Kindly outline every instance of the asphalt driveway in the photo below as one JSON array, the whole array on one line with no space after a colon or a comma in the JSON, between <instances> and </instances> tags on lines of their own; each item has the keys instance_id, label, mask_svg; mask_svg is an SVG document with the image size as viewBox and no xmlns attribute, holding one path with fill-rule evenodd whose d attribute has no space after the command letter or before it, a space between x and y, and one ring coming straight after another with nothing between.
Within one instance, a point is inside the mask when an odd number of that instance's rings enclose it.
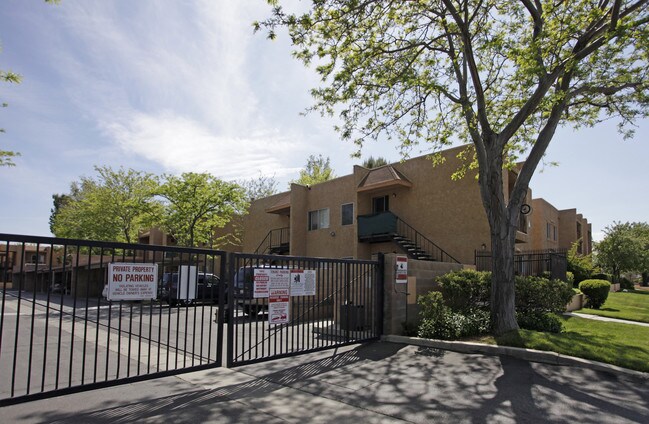
<instances>
[{"instance_id":1,"label":"asphalt driveway","mask_svg":"<svg viewBox=\"0 0 649 424\"><path fill-rule=\"evenodd\" d=\"M4 407L0 411L3 422L111 423L140 422L196 423L201 422L300 422L375 423L392 422L430 422L511 423L517 422L598 423L646 423L649 416L649 380L581 368L535 363L507 356L464 354L424 347L385 342L376 343L305 355L231 369L219 368Z\"/></svg>"}]
</instances>

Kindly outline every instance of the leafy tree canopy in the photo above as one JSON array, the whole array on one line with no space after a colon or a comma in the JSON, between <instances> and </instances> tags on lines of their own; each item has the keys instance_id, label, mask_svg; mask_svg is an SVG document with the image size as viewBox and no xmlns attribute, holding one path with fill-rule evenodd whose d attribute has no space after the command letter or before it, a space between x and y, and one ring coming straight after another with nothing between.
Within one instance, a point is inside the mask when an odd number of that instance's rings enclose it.
<instances>
[{"instance_id":1,"label":"leafy tree canopy","mask_svg":"<svg viewBox=\"0 0 649 424\"><path fill-rule=\"evenodd\" d=\"M185 246L212 245L215 228L222 228L231 218L235 214L244 213L247 206L245 190L237 184L223 181L206 173L191 173L184 173L180 176L167 175L163 176L163 181L157 193L163 200L163 208L155 220L158 227L174 237L179 245Z\"/></svg>"},{"instance_id":2,"label":"leafy tree canopy","mask_svg":"<svg viewBox=\"0 0 649 424\"><path fill-rule=\"evenodd\" d=\"M277 187L278 183L274 176L271 177L265 176L260 173L257 178L253 178L246 180L240 181L239 185L244 189L247 201L251 202L258 199L270 196L277 193Z\"/></svg>"},{"instance_id":3,"label":"leafy tree canopy","mask_svg":"<svg viewBox=\"0 0 649 424\"><path fill-rule=\"evenodd\" d=\"M385 158L381 157L374 158L373 156L369 156L365 161L364 159L362 166L369 169L375 168L389 164Z\"/></svg>"},{"instance_id":4,"label":"leafy tree canopy","mask_svg":"<svg viewBox=\"0 0 649 424\"><path fill-rule=\"evenodd\" d=\"M159 206L153 197L158 184L154 175L128 169L113 170L109 167L95 167L97 178L81 177L80 182L71 183L69 194L53 195L54 207L51 211L50 226L52 233L59 237L125 242L129 243L137 241L138 232L151 225L151 217Z\"/></svg>"},{"instance_id":5,"label":"leafy tree canopy","mask_svg":"<svg viewBox=\"0 0 649 424\"><path fill-rule=\"evenodd\" d=\"M300 170L299 178L291 182L303 185L313 185L327 181L336 178L330 165L330 157L325 158L321 154L316 157L310 154L304 169Z\"/></svg>"},{"instance_id":6,"label":"leafy tree canopy","mask_svg":"<svg viewBox=\"0 0 649 424\"><path fill-rule=\"evenodd\" d=\"M610 226L606 227L605 231L606 235L602 241L596 244L595 248L596 252L595 258L598 265L613 274L618 282L621 274L625 272L645 272L649 271L649 224L643 222L621 223L617 222Z\"/></svg>"},{"instance_id":7,"label":"leafy tree canopy","mask_svg":"<svg viewBox=\"0 0 649 424\"><path fill-rule=\"evenodd\" d=\"M648 116L647 82L649 66L648 0L576 0L568 1L528 0L510 1L488 0L385 1L375 0L314 0L306 13L287 13L277 0L268 0L273 7L271 18L254 24L256 30L267 29L269 38L275 38L277 27L288 27L296 58L315 67L322 79L322 85L311 90L315 100L313 109L327 115L338 115L341 124L336 127L342 137L362 146L365 141L384 137L397 139L406 155L416 143L431 142L433 150L455 142L471 141L473 147L464 154L477 163L478 182L491 233L492 263L492 320L497 334L518 328L515 317L514 286L514 248L517 222L530 180L559 125L592 126L605 119L617 118L624 136L632 136L634 120ZM524 160L511 192L505 194L502 168Z\"/></svg>"}]
</instances>

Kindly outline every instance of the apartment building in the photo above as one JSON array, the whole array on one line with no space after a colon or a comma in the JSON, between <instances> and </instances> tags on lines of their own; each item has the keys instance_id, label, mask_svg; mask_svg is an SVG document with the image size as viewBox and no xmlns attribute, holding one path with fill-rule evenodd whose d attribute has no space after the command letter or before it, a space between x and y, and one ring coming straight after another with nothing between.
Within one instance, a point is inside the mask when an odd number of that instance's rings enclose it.
<instances>
[{"instance_id":1,"label":"apartment building","mask_svg":"<svg viewBox=\"0 0 649 424\"><path fill-rule=\"evenodd\" d=\"M408 253L414 258L473 264L475 251L488 249L490 245L489 227L481 200L475 171L471 171L461 180L452 180L451 176L463 164L458 156L466 147L462 146L442 151L444 162L435 166L429 157L423 156L373 169L355 166L352 173L311 187L292 184L289 191L254 201L244 221L243 252L280 253L303 256L369 259L378 252ZM516 236L517 250L560 248L568 236L561 238L560 215L567 228L568 214L562 214L542 198L536 207L529 189L525 203L532 205L531 214L521 216ZM502 170L506 197L513 188L517 175L516 171ZM556 226L549 229L552 235L549 239L538 235L547 231L546 221ZM586 234L590 225L582 218L582 233Z\"/></svg>"},{"instance_id":2,"label":"apartment building","mask_svg":"<svg viewBox=\"0 0 649 424\"><path fill-rule=\"evenodd\" d=\"M543 198L532 199L532 210L530 214L531 227L530 232L530 242L524 247L530 250L567 250L577 241L577 253L586 255L592 253L592 226L585 217L574 209L559 210Z\"/></svg>"}]
</instances>

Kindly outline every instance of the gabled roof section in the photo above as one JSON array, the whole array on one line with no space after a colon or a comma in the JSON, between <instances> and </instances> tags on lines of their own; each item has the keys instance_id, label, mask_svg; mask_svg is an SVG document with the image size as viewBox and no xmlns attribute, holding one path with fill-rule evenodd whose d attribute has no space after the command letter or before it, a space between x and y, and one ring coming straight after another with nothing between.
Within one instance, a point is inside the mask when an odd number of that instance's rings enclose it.
<instances>
[{"instance_id":1,"label":"gabled roof section","mask_svg":"<svg viewBox=\"0 0 649 424\"><path fill-rule=\"evenodd\" d=\"M274 204L264 210L268 213L273 213L283 215L287 215L290 213L291 199L291 195L290 191L279 196L278 200Z\"/></svg>"},{"instance_id":2,"label":"gabled roof section","mask_svg":"<svg viewBox=\"0 0 649 424\"><path fill-rule=\"evenodd\" d=\"M400 172L391 165L386 165L381 167L372 169L369 172L362 180L358 187L358 192L363 192L378 189L394 187L412 187L412 183Z\"/></svg>"}]
</instances>

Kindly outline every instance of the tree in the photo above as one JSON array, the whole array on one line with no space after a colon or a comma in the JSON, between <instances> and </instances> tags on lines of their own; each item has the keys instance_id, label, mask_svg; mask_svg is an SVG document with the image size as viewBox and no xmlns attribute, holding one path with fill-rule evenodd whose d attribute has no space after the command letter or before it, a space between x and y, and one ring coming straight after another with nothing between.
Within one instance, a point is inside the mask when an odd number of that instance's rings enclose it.
<instances>
[{"instance_id":1,"label":"tree","mask_svg":"<svg viewBox=\"0 0 649 424\"><path fill-rule=\"evenodd\" d=\"M80 182L72 182L69 194L56 194L52 196L54 205L50 218L50 229L55 236L95 240L115 241L131 243L137 241L139 231L150 226L152 217L159 205L154 199L154 194L158 184L156 178L151 174L121 168L116 171L108 167L94 167L99 176L95 178L81 177Z\"/></svg>"},{"instance_id":2,"label":"tree","mask_svg":"<svg viewBox=\"0 0 649 424\"><path fill-rule=\"evenodd\" d=\"M253 178L239 182L239 185L244 189L246 198L249 203L257 199L258 199L270 196L277 193L277 187L278 183L274 176L271 177L265 176L260 173L257 178Z\"/></svg>"},{"instance_id":3,"label":"tree","mask_svg":"<svg viewBox=\"0 0 649 424\"><path fill-rule=\"evenodd\" d=\"M427 2L406 1L400 2L332 0L315 0L307 12L299 15L288 13L274 0L272 15L266 21L254 23L255 30L266 29L270 38L275 38L277 27L287 27L293 44L295 56L306 65L316 62L323 85L312 90L315 101L312 109L328 115L338 114L341 124L336 127L343 138L354 141L361 148L365 141L396 137L405 153L418 142L431 142L434 150L454 142L469 140L472 146L464 155L476 162L479 190L490 228L492 256L492 323L496 335L516 328L514 291L514 245L519 213L531 178L559 125L592 126L605 119L618 118L624 136L632 136L630 125L638 118L647 116L648 37L647 28L649 0L554 1L442 0ZM523 161L512 191L505 192L502 170L518 162Z\"/></svg>"},{"instance_id":4,"label":"tree","mask_svg":"<svg viewBox=\"0 0 649 424\"><path fill-rule=\"evenodd\" d=\"M592 254L583 255L578 253L578 248L582 240L576 240L571 246L567 253L567 271L572 272L574 276L574 284L576 285L582 281L590 278L595 272L595 266L593 265Z\"/></svg>"},{"instance_id":5,"label":"tree","mask_svg":"<svg viewBox=\"0 0 649 424\"><path fill-rule=\"evenodd\" d=\"M5 166L16 166L12 159L15 157L20 156L19 152L12 151L0 150L0 167ZM11 71L6 71L0 70L0 82L5 82L19 84L22 79L20 75ZM55 4L60 3L60 0L45 0L46 3ZM1 107L7 107L8 105L5 101L0 104ZM2 128L0 128L0 133L4 133L6 131Z\"/></svg>"},{"instance_id":6,"label":"tree","mask_svg":"<svg viewBox=\"0 0 649 424\"><path fill-rule=\"evenodd\" d=\"M649 271L649 224L643 222L623 223L616 222L612 226L606 227L604 239L595 246L596 254L595 258L598 265L613 274L615 281L619 281L621 273L626 272L645 272Z\"/></svg>"},{"instance_id":7,"label":"tree","mask_svg":"<svg viewBox=\"0 0 649 424\"><path fill-rule=\"evenodd\" d=\"M303 185L313 185L327 181L336 178L330 165L330 161L329 157L325 158L319 154L317 158L313 155L310 155L304 169L300 170L300 177L296 180L291 182Z\"/></svg>"},{"instance_id":8,"label":"tree","mask_svg":"<svg viewBox=\"0 0 649 424\"><path fill-rule=\"evenodd\" d=\"M369 169L377 168L381 166L387 165L388 163L386 159L382 157L377 157L376 160L373 156L369 156L363 163L362 166Z\"/></svg>"},{"instance_id":9,"label":"tree","mask_svg":"<svg viewBox=\"0 0 649 424\"><path fill-rule=\"evenodd\" d=\"M164 175L164 182L158 190L158 194L163 200L163 207L155 221L156 225L162 230L173 236L178 244L182 246L195 246L201 244L211 245L215 228L221 228L228 222L234 214L243 214L247 206L244 190L238 184L225 182L206 173L191 173L184 173L180 176Z\"/></svg>"}]
</instances>

